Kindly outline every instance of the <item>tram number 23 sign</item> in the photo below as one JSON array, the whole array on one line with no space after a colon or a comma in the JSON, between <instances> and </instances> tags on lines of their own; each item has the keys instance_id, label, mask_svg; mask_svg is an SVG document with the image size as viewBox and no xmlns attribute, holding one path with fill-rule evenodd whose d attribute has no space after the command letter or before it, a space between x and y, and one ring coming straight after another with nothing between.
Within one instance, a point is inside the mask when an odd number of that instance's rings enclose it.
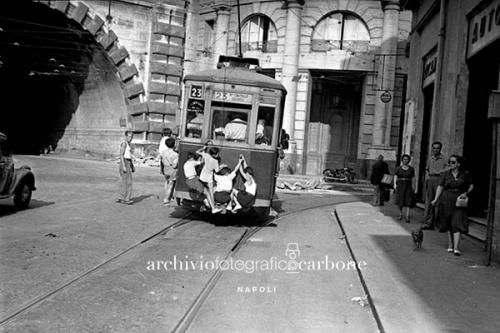
<instances>
[{"instance_id":1,"label":"tram number 23 sign","mask_svg":"<svg viewBox=\"0 0 500 333\"><path fill-rule=\"evenodd\" d=\"M191 85L190 96L190 97L202 99L203 97L203 88L202 86L194 85L192 87Z\"/></svg>"},{"instance_id":2,"label":"tram number 23 sign","mask_svg":"<svg viewBox=\"0 0 500 333\"><path fill-rule=\"evenodd\" d=\"M236 103L249 104L253 103L252 102L252 95L248 94L239 93L235 93L222 91L214 91L213 94L213 100Z\"/></svg>"}]
</instances>

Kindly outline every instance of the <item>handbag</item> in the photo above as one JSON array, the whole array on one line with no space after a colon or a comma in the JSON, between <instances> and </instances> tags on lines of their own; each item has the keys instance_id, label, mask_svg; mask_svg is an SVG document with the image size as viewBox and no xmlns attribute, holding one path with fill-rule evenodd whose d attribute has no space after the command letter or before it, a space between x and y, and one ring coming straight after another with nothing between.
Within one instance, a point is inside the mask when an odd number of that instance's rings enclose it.
<instances>
[{"instance_id":1,"label":"handbag","mask_svg":"<svg viewBox=\"0 0 500 333\"><path fill-rule=\"evenodd\" d=\"M394 182L393 181L394 176L389 174L384 174L380 182L380 183L388 185L390 185Z\"/></svg>"},{"instance_id":2,"label":"handbag","mask_svg":"<svg viewBox=\"0 0 500 333\"><path fill-rule=\"evenodd\" d=\"M458 196L456 202L455 206L458 207L462 208L467 207L468 203L468 197L466 197Z\"/></svg>"}]
</instances>

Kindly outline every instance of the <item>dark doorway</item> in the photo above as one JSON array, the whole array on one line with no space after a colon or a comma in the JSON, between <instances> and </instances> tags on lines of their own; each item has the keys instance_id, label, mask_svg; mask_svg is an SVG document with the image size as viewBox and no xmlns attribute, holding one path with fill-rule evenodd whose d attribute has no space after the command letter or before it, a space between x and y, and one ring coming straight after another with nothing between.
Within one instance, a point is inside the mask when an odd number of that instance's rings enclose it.
<instances>
[{"instance_id":1,"label":"dark doorway","mask_svg":"<svg viewBox=\"0 0 500 333\"><path fill-rule=\"evenodd\" d=\"M429 157L430 133L432 111L434 96L434 84L430 84L423 89L424 100L423 115L422 134L420 148L419 172L418 191L418 196L420 200L424 200L423 192L424 190L425 171L427 163Z\"/></svg>"},{"instance_id":2,"label":"dark doorway","mask_svg":"<svg viewBox=\"0 0 500 333\"><path fill-rule=\"evenodd\" d=\"M307 138L307 155L306 174L320 174L324 169L329 168L335 169L347 166L353 167L359 175L359 168L357 159L361 97L363 74L353 72L319 71L311 71L313 83L312 88L310 114Z\"/></svg>"},{"instance_id":3,"label":"dark doorway","mask_svg":"<svg viewBox=\"0 0 500 333\"><path fill-rule=\"evenodd\" d=\"M488 47L470 61L469 66L470 71L464 141L464 156L466 164L465 168L471 172L474 184L474 191L470 199L469 208L472 215L479 217L486 217L487 213L489 193L489 187L491 179L490 169L491 165L492 139L492 122L487 118L488 110L488 102L489 96L492 90L496 90L498 86L500 62L499 56L500 52L500 41Z\"/></svg>"}]
</instances>

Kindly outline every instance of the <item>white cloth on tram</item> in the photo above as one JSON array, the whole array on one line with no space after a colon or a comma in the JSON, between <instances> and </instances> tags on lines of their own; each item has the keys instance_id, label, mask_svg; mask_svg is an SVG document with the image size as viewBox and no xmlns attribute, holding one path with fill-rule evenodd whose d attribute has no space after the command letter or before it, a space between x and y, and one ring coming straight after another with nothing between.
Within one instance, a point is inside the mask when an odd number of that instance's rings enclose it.
<instances>
[{"instance_id":1,"label":"white cloth on tram","mask_svg":"<svg viewBox=\"0 0 500 333\"><path fill-rule=\"evenodd\" d=\"M235 118L235 119L226 124L224 130L225 139L236 140L245 140L246 136L247 125L246 122L239 118Z\"/></svg>"}]
</instances>

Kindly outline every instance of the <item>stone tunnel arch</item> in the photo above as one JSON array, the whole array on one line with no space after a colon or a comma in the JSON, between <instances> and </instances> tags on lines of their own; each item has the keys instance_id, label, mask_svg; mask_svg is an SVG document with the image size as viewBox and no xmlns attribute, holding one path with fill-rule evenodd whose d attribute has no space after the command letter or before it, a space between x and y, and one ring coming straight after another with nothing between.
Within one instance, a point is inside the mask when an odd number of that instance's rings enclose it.
<instances>
[{"instance_id":1,"label":"stone tunnel arch","mask_svg":"<svg viewBox=\"0 0 500 333\"><path fill-rule=\"evenodd\" d=\"M57 1L27 0L24 5L37 6L38 11L43 7L48 8L44 15L50 12L51 17L65 16L68 27L78 27L85 35L73 32L89 42L87 49L92 49L90 59L82 57L71 72L76 76L82 68L81 79L73 79L71 84L60 83L56 90L64 90L64 94L54 91L54 100L60 95L66 95L61 100L62 105L57 105L56 108L64 108L66 113L57 119L57 124L51 124L51 130L55 133L43 133L49 137L32 136L28 133L22 133L24 121L29 122L32 114L35 119L42 117L28 110L26 115L7 118L11 123L9 128L4 121L0 121L0 131L9 132L19 141L27 135L30 139L18 144L18 152L36 153L48 146L60 151L69 150L86 151L103 155L115 155L125 127L131 127L128 109L132 105L140 103L144 92L143 84L139 80L137 67L130 61L129 52L119 44L118 38L113 31L105 27L104 20L82 1L61 0ZM61 69L48 72L28 71L31 78L39 74L44 76L38 84L36 91L40 90L52 96L52 92L44 90L43 82L47 82L48 74L53 75L55 80L62 80L62 70L69 74L69 68L67 64ZM28 126L27 131L36 130L36 119ZM32 95L28 90L26 95L41 97L35 91ZM91 82L93 73L98 76L96 82ZM75 41L73 45L80 47L84 43ZM9 61L4 61L4 69L9 66ZM39 23L40 30L45 26ZM96 98L99 93L103 99ZM100 101L104 105L96 105ZM54 105L51 104L45 107L49 108Z\"/></svg>"}]
</instances>

